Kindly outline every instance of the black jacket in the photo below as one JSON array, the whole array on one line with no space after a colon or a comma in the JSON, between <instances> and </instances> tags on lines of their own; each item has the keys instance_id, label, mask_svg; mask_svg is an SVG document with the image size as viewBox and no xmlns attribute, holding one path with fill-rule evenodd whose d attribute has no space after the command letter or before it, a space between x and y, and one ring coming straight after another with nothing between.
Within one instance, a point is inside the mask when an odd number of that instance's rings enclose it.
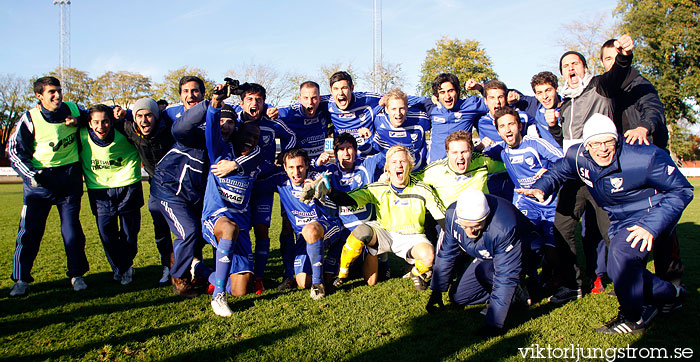
<instances>
[{"instance_id":1,"label":"black jacket","mask_svg":"<svg viewBox=\"0 0 700 362\"><path fill-rule=\"evenodd\" d=\"M665 149L668 144L668 131L665 120L664 111L664 107L653 85L635 69L631 68L629 73L624 82L621 89L616 92L613 97L614 107L614 115L613 119L619 133L623 134L627 131L641 126L649 130L650 142L660 148Z\"/></svg>"}]
</instances>

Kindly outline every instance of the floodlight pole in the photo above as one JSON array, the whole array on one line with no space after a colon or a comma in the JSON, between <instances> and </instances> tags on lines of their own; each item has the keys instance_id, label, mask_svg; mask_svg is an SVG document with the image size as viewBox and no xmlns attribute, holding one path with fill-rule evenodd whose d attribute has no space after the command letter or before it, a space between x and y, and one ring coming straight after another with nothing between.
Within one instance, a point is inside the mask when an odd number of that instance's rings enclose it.
<instances>
[{"instance_id":1,"label":"floodlight pole","mask_svg":"<svg viewBox=\"0 0 700 362\"><path fill-rule=\"evenodd\" d=\"M382 63L382 23L381 4L381 0L374 0L373 25L373 91L378 93L379 73Z\"/></svg>"},{"instance_id":2,"label":"floodlight pole","mask_svg":"<svg viewBox=\"0 0 700 362\"><path fill-rule=\"evenodd\" d=\"M70 10L71 0L53 0L53 4L59 6L60 12L60 26L59 33L60 37L59 44L59 62L61 82L63 83L65 79L65 74L64 69L70 67Z\"/></svg>"}]
</instances>

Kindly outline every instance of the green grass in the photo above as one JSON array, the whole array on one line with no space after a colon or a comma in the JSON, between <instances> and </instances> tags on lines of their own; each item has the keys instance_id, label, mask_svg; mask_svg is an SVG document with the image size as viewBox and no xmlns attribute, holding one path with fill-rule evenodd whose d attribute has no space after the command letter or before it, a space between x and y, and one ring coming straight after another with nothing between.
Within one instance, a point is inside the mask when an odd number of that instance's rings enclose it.
<instances>
[{"instance_id":1,"label":"green grass","mask_svg":"<svg viewBox=\"0 0 700 362\"><path fill-rule=\"evenodd\" d=\"M700 351L697 334L700 329L699 275L700 259L700 202L696 199L685 212L678 229L685 269L684 280L691 292L682 310L667 317L659 317L642 336L605 336L594 334L592 330L617 314L617 299L604 295L590 295L558 308L546 303L512 311L507 321L511 329L503 336L484 340L474 334L482 322L481 305L458 310L450 308L430 316L423 310L430 292L415 292L410 280L395 278L370 288L357 280L342 290L319 301L310 300L307 291L268 292L228 300L235 314L226 319L213 316L207 295L188 300L173 295L171 287L154 287L161 271L148 211L144 208L134 283L125 287L113 282L85 195L81 218L87 241L87 253L91 268L86 278L89 289L78 294L72 291L65 273L65 259L56 210L52 211L33 273L35 280L28 298L7 298L12 282L9 277L22 198L21 185L0 185L0 203L6 211L0 214L0 269L6 277L0 280L0 360L84 360L89 361L178 360L311 360L315 361L406 360L428 361L443 360L523 360L517 349L537 344L541 347L623 348L627 346L665 348L692 348L696 360ZM273 247L266 286L271 288L281 281L282 266L278 247L279 213L276 209L271 232ZM393 260L394 275L399 275L401 264ZM206 248L205 255L211 256L211 248Z\"/></svg>"}]
</instances>

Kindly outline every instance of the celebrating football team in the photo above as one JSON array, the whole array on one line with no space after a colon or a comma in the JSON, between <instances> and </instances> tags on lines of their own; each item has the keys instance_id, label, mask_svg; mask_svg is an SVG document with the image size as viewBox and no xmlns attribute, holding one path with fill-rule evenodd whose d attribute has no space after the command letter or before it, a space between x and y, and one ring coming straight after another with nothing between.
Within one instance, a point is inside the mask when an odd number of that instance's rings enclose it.
<instances>
[{"instance_id":1,"label":"celebrating football team","mask_svg":"<svg viewBox=\"0 0 700 362\"><path fill-rule=\"evenodd\" d=\"M441 73L432 82L432 97L409 96L398 88L382 94L355 91L352 75L340 70L329 78L330 95L321 95L319 85L311 80L300 84L298 102L279 109L267 104L264 86L225 79L207 100L204 82L196 76L183 76L178 85L182 103L168 106L149 98L138 99L130 109L99 104L87 109L63 99L60 80L47 76L33 82L38 104L20 118L6 146L13 168L23 179L23 202L13 261L11 297L22 297L31 292L32 270L52 205L58 209L71 289L78 293L88 287L84 277L89 269L80 217L83 179L103 250L116 282L128 286L134 279L143 197L141 167L148 173L150 212L163 275L153 285L172 285L175 294L189 298L210 293L212 313L225 318L233 314L227 299L265 291L264 281L281 280L276 289L308 289L311 299L321 299L361 277L371 286L397 274L407 279L405 287L426 291L428 313L439 313L445 302L456 305L483 305L483 336L498 335L513 326L506 321L511 307L543 302L563 304L590 294L607 293L618 299L619 315L594 331L605 334L643 333L657 314L679 310L686 295L676 224L693 197L693 188L669 156L663 106L654 87L632 67L634 42L627 34L601 46L602 75L590 74L584 55L571 50L562 55L558 65L563 83L550 71L533 75L531 97L499 80L463 82L453 74ZM267 270L274 193L278 193L281 212L278 232L284 272L277 275ZM577 265L576 229L581 221L585 266ZM654 255L655 274L645 268L648 254ZM462 90L480 94L462 98Z\"/></svg>"}]
</instances>

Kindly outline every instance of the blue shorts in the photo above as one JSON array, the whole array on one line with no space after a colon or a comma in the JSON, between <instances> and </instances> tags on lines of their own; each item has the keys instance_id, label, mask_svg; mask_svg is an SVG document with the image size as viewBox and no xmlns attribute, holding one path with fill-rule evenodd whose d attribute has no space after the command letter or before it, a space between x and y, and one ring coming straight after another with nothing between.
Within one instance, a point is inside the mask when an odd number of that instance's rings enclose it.
<instances>
[{"instance_id":1,"label":"blue shorts","mask_svg":"<svg viewBox=\"0 0 700 362\"><path fill-rule=\"evenodd\" d=\"M529 219L535 224L537 231L541 236L538 240L533 241L532 249L539 249L544 246L554 247L553 228L557 201L554 199L550 205L543 205L521 194L517 194L514 198L513 204Z\"/></svg>"},{"instance_id":2,"label":"blue shorts","mask_svg":"<svg viewBox=\"0 0 700 362\"><path fill-rule=\"evenodd\" d=\"M323 228L324 232L323 247L328 250L324 259L324 273L336 273L339 267L340 256L344 243L341 234L344 229L339 219L328 220L326 219L318 219L317 221ZM294 274L305 273L311 274L311 267L309 258L306 249L306 242L302 234L297 234L295 247ZM345 236L349 235L346 232Z\"/></svg>"},{"instance_id":3,"label":"blue shorts","mask_svg":"<svg viewBox=\"0 0 700 362\"><path fill-rule=\"evenodd\" d=\"M233 254L231 260L230 274L249 273L253 273L253 254L250 237L249 230L239 230L238 238L233 242ZM219 214L203 221L202 233L206 241L210 243L215 248L217 247L218 243L214 233L214 225L219 218L226 215Z\"/></svg>"}]
</instances>

